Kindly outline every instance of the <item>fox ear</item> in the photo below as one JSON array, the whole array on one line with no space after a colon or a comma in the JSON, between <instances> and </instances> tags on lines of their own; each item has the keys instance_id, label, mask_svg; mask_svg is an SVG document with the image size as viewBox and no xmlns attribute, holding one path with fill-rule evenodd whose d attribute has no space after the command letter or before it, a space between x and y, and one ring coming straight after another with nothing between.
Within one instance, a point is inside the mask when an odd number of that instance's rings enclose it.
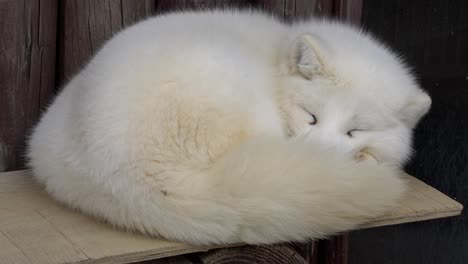
<instances>
[{"instance_id":1,"label":"fox ear","mask_svg":"<svg viewBox=\"0 0 468 264\"><path fill-rule=\"evenodd\" d=\"M299 73L307 79L311 79L315 75L321 74L324 70L323 57L321 46L321 41L318 37L308 34L302 34L295 40L292 46L292 50L290 53L290 61L293 71Z\"/></svg>"},{"instance_id":2,"label":"fox ear","mask_svg":"<svg viewBox=\"0 0 468 264\"><path fill-rule=\"evenodd\" d=\"M420 90L417 94L410 99L404 107L400 110L400 114L401 120L405 123L411 128L415 127L419 120L429 111L431 104L431 99L428 94Z\"/></svg>"}]
</instances>

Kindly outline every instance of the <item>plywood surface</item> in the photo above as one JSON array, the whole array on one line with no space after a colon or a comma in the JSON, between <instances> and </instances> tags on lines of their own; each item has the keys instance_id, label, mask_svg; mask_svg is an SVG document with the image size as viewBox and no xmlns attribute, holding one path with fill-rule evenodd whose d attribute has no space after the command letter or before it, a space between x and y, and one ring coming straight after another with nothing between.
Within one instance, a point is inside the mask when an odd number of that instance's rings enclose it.
<instances>
[{"instance_id":1,"label":"plywood surface","mask_svg":"<svg viewBox=\"0 0 468 264\"><path fill-rule=\"evenodd\" d=\"M93 219L63 207L49 198L47 194L33 181L28 171L15 171L17 172L0 173L0 263L10 264L23 263L45 263L49 264L60 263L127 263L183 254L191 252L205 251L211 248L195 247L185 244L150 238L137 234L133 234L115 230L107 224L99 223ZM362 228L396 224L457 215L461 212L462 208L460 204L420 181L410 176L406 176L412 188L406 200L402 202L402 206L381 218L374 220Z\"/></svg>"},{"instance_id":2,"label":"plywood surface","mask_svg":"<svg viewBox=\"0 0 468 264\"><path fill-rule=\"evenodd\" d=\"M401 203L399 207L378 218L372 220L368 223L362 226L362 229L366 228L383 226L399 224L434 219L460 215L463 208L461 204L423 182L409 175L405 175L408 181L410 188L405 198Z\"/></svg>"}]
</instances>

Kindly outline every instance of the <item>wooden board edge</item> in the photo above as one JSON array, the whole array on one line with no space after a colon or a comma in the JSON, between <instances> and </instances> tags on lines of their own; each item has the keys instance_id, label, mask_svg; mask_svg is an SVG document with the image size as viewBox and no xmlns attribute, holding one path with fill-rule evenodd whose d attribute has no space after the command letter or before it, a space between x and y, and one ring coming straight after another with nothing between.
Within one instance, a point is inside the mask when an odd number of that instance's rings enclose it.
<instances>
[{"instance_id":1,"label":"wooden board edge","mask_svg":"<svg viewBox=\"0 0 468 264\"><path fill-rule=\"evenodd\" d=\"M436 214L432 213L422 214L417 214L410 217L407 216L403 217L398 217L391 219L384 219L372 221L359 227L357 230L367 229L370 228L401 224L408 223L418 222L443 218L451 217L461 215L462 210L452 210L454 211L439 212Z\"/></svg>"},{"instance_id":2,"label":"wooden board edge","mask_svg":"<svg viewBox=\"0 0 468 264\"><path fill-rule=\"evenodd\" d=\"M199 252L205 252L209 250L222 247L206 248L192 247L194 248L188 247L184 249L177 248L163 252L160 252L160 249L156 250L151 250L128 253L99 258L92 259L75 262L75 264L117 264L136 263L144 261L160 259L170 257Z\"/></svg>"},{"instance_id":3,"label":"wooden board edge","mask_svg":"<svg viewBox=\"0 0 468 264\"><path fill-rule=\"evenodd\" d=\"M199 247L187 245L186 247L175 247L169 248L163 252L159 251L162 249L154 250L148 250L129 253L120 254L102 258L92 259L76 262L76 264L122 264L153 260L193 253L204 252L215 249L228 248L243 246L247 244L234 244L232 245L218 245L202 247Z\"/></svg>"}]
</instances>

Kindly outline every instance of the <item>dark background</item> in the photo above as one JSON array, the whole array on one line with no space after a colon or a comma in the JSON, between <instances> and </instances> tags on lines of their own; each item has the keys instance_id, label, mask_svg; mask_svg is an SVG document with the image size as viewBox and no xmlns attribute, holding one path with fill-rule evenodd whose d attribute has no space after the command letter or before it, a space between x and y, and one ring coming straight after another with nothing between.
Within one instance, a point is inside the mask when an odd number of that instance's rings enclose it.
<instances>
[{"instance_id":1,"label":"dark background","mask_svg":"<svg viewBox=\"0 0 468 264\"><path fill-rule=\"evenodd\" d=\"M431 111L420 124L417 129L415 147L417 152L413 160L407 167L408 172L452 197L466 206L468 202L468 1L464 0L443 1L445 0L364 0L363 5L362 25L375 35L386 41L392 48L401 53L413 67L422 85L432 96L433 104ZM468 215L467 210L459 217L352 232L350 238L350 263L395 263L402 264L406 263L445 264L451 263L464 264L468 263Z\"/></svg>"}]
</instances>

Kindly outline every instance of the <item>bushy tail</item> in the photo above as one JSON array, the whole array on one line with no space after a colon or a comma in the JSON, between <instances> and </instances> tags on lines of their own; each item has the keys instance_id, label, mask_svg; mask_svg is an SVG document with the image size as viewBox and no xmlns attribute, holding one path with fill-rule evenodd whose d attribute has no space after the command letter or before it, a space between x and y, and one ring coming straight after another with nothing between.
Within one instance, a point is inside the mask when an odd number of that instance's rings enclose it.
<instances>
[{"instance_id":1,"label":"bushy tail","mask_svg":"<svg viewBox=\"0 0 468 264\"><path fill-rule=\"evenodd\" d=\"M358 163L345 157L337 156L319 148L313 148L309 145L278 140L255 139L248 141L226 155L216 163L214 167L199 178L197 183L193 183L190 195L173 199L173 205L181 211L190 211L182 224L175 228L167 229L164 235L195 243L224 243L243 242L255 244L322 238L335 233L351 229L371 218L377 216L395 205L405 190L405 185L397 170L371 162Z\"/></svg>"}]
</instances>

